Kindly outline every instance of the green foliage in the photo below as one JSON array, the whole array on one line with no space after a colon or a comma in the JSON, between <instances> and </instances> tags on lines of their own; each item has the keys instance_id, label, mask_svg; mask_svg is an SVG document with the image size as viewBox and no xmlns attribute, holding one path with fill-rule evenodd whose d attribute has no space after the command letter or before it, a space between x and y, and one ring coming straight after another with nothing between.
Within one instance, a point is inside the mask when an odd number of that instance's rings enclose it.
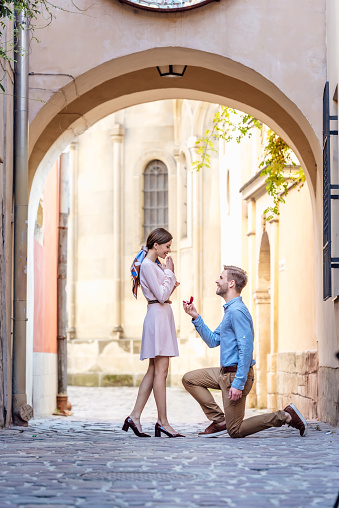
<instances>
[{"instance_id":1,"label":"green foliage","mask_svg":"<svg viewBox=\"0 0 339 508\"><path fill-rule=\"evenodd\" d=\"M9 55L12 49L15 52L21 51L16 42L19 26L16 25L15 18L15 11L19 14L22 13L28 20L29 24L29 28L32 32L35 29L34 20L36 20L38 15L43 15L46 20L47 17L49 23L52 19L52 15L51 8L55 6L47 0L0 0L0 58L2 58L6 61L14 61ZM5 42L3 40L4 33L6 26L6 19L14 21L14 26L13 39Z\"/></svg>"},{"instance_id":2,"label":"green foliage","mask_svg":"<svg viewBox=\"0 0 339 508\"><path fill-rule=\"evenodd\" d=\"M248 114L241 114L238 122L234 122L231 118L231 115L238 115L237 111L231 108L224 106L220 106L218 110L214 115L212 129L207 129L202 138L196 141L196 145L198 145L198 154L201 155L200 160L193 162L193 169L198 171L205 167L210 168L210 162L211 152L217 152L212 141L219 140L224 140L226 143L235 138L238 144L245 137L251 137L252 133L251 129L254 127L261 128L261 123Z\"/></svg>"},{"instance_id":3,"label":"green foliage","mask_svg":"<svg viewBox=\"0 0 339 508\"><path fill-rule=\"evenodd\" d=\"M47 0L0 0L0 57L6 62L15 62L15 59L11 58L12 50L14 53L23 52L22 48L18 46L18 32L19 28L28 29L33 33L34 33L35 26L33 21L36 20L38 15L41 15L48 20L47 24L49 24L53 18L51 8L55 6ZM4 37L7 23L7 19L14 22L12 39L4 41ZM17 25L15 13L21 14L21 12L28 21L28 27L20 25ZM5 93L5 88L1 82L4 78L5 74L0 79L0 90Z\"/></svg>"},{"instance_id":4,"label":"green foliage","mask_svg":"<svg viewBox=\"0 0 339 508\"><path fill-rule=\"evenodd\" d=\"M61 11L82 13L91 8L82 9L77 6L73 0L71 2L75 10L69 11L60 6L56 5L48 0L0 0L0 57L8 62L15 62L15 59L11 58L11 53L23 52L22 48L18 46L18 28L29 29L32 38L39 42L35 36L35 30L49 25L54 17L53 11L57 10ZM4 41L4 38L7 20L14 21L13 35L13 39ZM28 26L21 25L17 26L15 13L22 13L28 22ZM4 76L0 78L0 89L5 93L5 89L1 82ZM37 26L36 23L39 15L39 22L45 24L42 26Z\"/></svg>"},{"instance_id":5,"label":"green foliage","mask_svg":"<svg viewBox=\"0 0 339 508\"><path fill-rule=\"evenodd\" d=\"M288 194L288 190L292 182L297 184L299 188L302 187L305 181L305 175L301 167L296 171L286 171L286 167L294 168L296 165L292 158L292 151L281 137L271 130L268 130L266 144L264 150L264 159L259 166L263 168L261 174L267 178L265 180L267 193L273 198L273 206L266 209L264 213L268 215L265 220L270 220L275 216L280 214L279 207L280 203L285 203L284 197Z\"/></svg>"},{"instance_id":6,"label":"green foliage","mask_svg":"<svg viewBox=\"0 0 339 508\"><path fill-rule=\"evenodd\" d=\"M273 199L273 206L269 207L265 210L266 220L271 220L274 216L279 215L279 207L280 203L285 203L284 196L288 195L288 190L293 182L301 188L305 181L305 176L302 169L286 172L286 167L294 168L296 165L292 158L293 153L284 140L273 131L268 129L266 143L264 149L264 158L258 167L263 167L261 175L265 177L266 189L268 193ZM239 143L246 137L251 137L254 128L262 129L262 123L250 115L239 112L231 108L220 106L213 119L212 128L205 131L204 136L196 141L200 158L192 164L193 169L198 171L204 168L210 168L211 158L211 154L217 151L214 146L214 141L223 140L227 143L234 139Z\"/></svg>"}]
</instances>

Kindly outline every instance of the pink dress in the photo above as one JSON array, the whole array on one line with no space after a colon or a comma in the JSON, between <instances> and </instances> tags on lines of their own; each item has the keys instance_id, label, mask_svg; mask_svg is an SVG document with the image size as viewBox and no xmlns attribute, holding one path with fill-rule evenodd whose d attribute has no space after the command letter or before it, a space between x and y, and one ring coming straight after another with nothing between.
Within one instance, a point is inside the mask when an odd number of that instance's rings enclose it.
<instances>
[{"instance_id":1,"label":"pink dress","mask_svg":"<svg viewBox=\"0 0 339 508\"><path fill-rule=\"evenodd\" d=\"M143 294L148 301L157 299L160 303L149 304L147 308L147 313L144 321L141 348L140 359L153 358L157 356L168 356L170 357L179 356L174 319L171 304L165 302L170 296L176 283L176 279L175 275L171 270L163 268L156 263L147 258L145 258L140 267L140 283Z\"/></svg>"}]
</instances>

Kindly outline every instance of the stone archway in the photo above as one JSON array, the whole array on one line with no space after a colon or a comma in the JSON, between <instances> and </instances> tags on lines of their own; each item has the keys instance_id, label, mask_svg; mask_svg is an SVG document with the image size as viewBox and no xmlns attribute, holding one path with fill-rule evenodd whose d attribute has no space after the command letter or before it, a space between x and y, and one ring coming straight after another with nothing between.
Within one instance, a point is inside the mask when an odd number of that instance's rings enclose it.
<instances>
[{"instance_id":1,"label":"stone archway","mask_svg":"<svg viewBox=\"0 0 339 508\"><path fill-rule=\"evenodd\" d=\"M30 193L29 216L29 238L31 238L38 204L43 185L52 164L62 151L77 137L98 121L111 113L129 106L151 101L170 98L195 99L226 104L250 113L267 124L277 132L282 135L294 150L305 169L313 202L316 193L317 175L317 165L320 161L321 151L316 135L308 120L295 103L290 99L273 83L247 66L215 54L184 48L156 48L113 60L83 74L62 89L62 93L57 94L37 113L30 126L30 154L29 171ZM184 62L188 65L186 75L178 80L170 80L160 77L156 70L159 60L166 62L174 59L177 63ZM32 317L34 288L32 274L33 245L29 243L28 262L28 314ZM32 348L31 330L28 334L28 356Z\"/></svg>"},{"instance_id":2,"label":"stone archway","mask_svg":"<svg viewBox=\"0 0 339 508\"><path fill-rule=\"evenodd\" d=\"M306 172L313 193L316 188L316 169L321 161L321 149L313 128L296 104L291 101L275 84L249 67L216 54L184 48L155 48L143 52L116 59L91 70L68 84L41 109L30 124L30 147L29 180L31 186L37 169L49 167L56 157L76 136L82 133L99 120L111 113L129 106L156 100L174 98L196 99L210 102L226 104L248 112L268 125L283 137L295 152ZM179 63L183 62L189 66L183 78L172 80L160 77L156 67L161 61L166 63L170 58Z\"/></svg>"}]
</instances>

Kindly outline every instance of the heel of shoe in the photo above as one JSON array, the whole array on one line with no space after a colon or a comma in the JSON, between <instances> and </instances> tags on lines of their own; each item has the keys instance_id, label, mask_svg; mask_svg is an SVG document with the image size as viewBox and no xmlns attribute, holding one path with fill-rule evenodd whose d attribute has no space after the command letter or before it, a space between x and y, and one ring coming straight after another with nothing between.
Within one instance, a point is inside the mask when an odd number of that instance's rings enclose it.
<instances>
[{"instance_id":1,"label":"heel of shoe","mask_svg":"<svg viewBox=\"0 0 339 508\"><path fill-rule=\"evenodd\" d=\"M126 421L125 421L123 426L122 429L123 431L127 432L129 428L129 423Z\"/></svg>"},{"instance_id":2,"label":"heel of shoe","mask_svg":"<svg viewBox=\"0 0 339 508\"><path fill-rule=\"evenodd\" d=\"M161 437L161 431L159 427L155 427L155 437Z\"/></svg>"}]
</instances>

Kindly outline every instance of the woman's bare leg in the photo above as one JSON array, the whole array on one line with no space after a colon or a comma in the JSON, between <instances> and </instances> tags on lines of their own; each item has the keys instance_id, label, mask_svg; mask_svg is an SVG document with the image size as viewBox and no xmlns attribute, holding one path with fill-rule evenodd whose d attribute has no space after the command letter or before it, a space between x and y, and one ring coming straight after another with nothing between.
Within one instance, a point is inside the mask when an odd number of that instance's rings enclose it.
<instances>
[{"instance_id":1,"label":"woman's bare leg","mask_svg":"<svg viewBox=\"0 0 339 508\"><path fill-rule=\"evenodd\" d=\"M169 425L167 417L166 398L166 381L168 372L169 362L169 357L161 356L157 356L154 360L154 364L155 368L153 384L153 390L158 412L158 423L162 425L165 429L172 433L176 433L176 431Z\"/></svg>"},{"instance_id":2,"label":"woman's bare leg","mask_svg":"<svg viewBox=\"0 0 339 508\"><path fill-rule=\"evenodd\" d=\"M140 420L141 414L148 400L152 390L153 386L153 382L155 370L154 363L154 359L149 359L149 364L148 369L139 387L137 398L133 409L130 415L130 417L133 421L137 427L140 432L142 431Z\"/></svg>"}]
</instances>

